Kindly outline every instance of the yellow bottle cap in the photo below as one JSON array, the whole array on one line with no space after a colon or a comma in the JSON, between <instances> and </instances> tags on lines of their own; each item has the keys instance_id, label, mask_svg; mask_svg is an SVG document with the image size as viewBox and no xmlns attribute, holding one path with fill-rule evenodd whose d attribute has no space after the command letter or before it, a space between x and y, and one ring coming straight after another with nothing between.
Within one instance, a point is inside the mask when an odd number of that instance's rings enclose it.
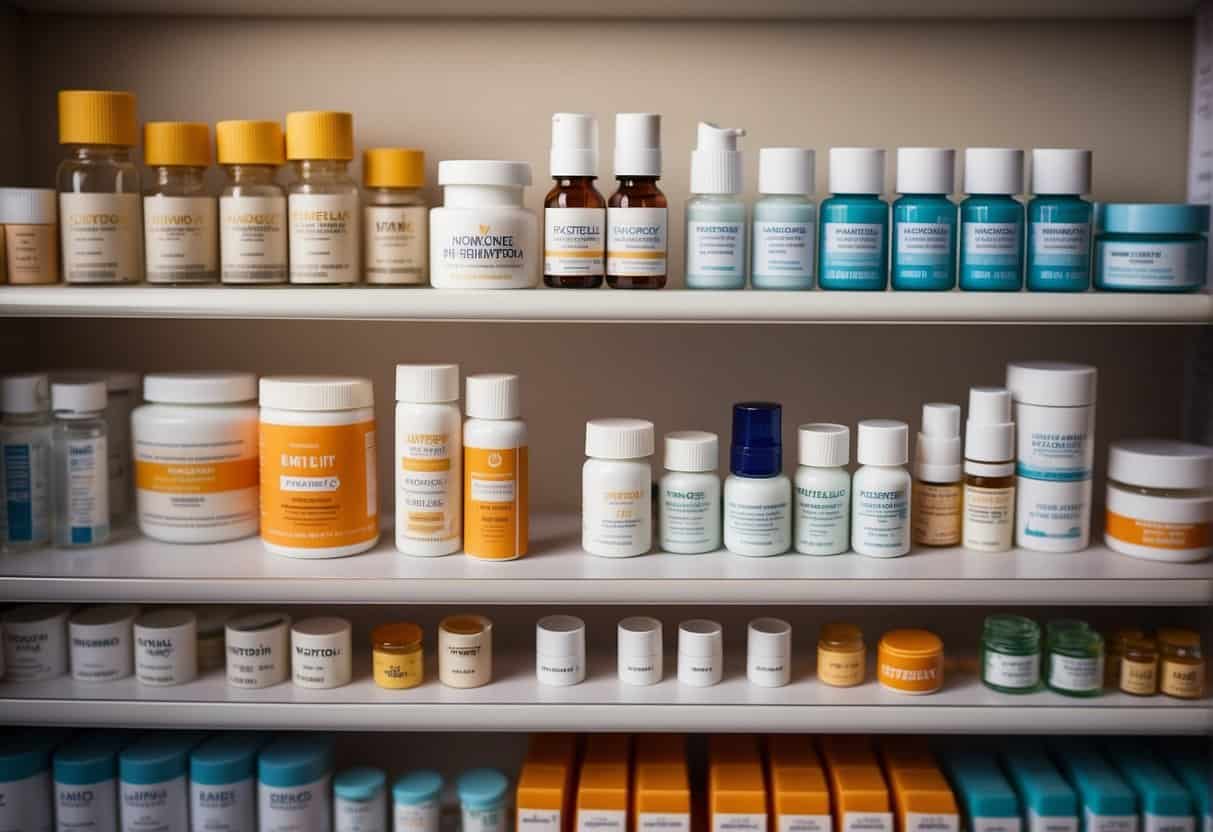
<instances>
[{"instance_id":1,"label":"yellow bottle cap","mask_svg":"<svg viewBox=\"0 0 1213 832\"><path fill-rule=\"evenodd\" d=\"M353 126L352 114L344 112L324 111L289 112L286 117L286 155L289 160L352 160L354 155Z\"/></svg>"},{"instance_id":2,"label":"yellow bottle cap","mask_svg":"<svg viewBox=\"0 0 1213 832\"><path fill-rule=\"evenodd\" d=\"M137 144L136 98L132 93L116 91L61 90L58 94L59 128L59 144L93 144L132 147Z\"/></svg>"},{"instance_id":3,"label":"yellow bottle cap","mask_svg":"<svg viewBox=\"0 0 1213 832\"><path fill-rule=\"evenodd\" d=\"M900 658L922 658L940 655L943 650L943 641L936 635L926 630L914 629L902 629L886 632L882 638L879 645L881 652Z\"/></svg>"},{"instance_id":4,"label":"yellow bottle cap","mask_svg":"<svg viewBox=\"0 0 1213 832\"><path fill-rule=\"evenodd\" d=\"M144 126L144 160L148 166L178 166L205 167L211 164L210 130L208 124L193 122L147 122Z\"/></svg>"},{"instance_id":5,"label":"yellow bottle cap","mask_svg":"<svg viewBox=\"0 0 1213 832\"><path fill-rule=\"evenodd\" d=\"M285 160L285 148L283 132L279 123L271 121L243 120L229 120L216 123L217 162L222 165L234 164L251 165L282 165Z\"/></svg>"},{"instance_id":6,"label":"yellow bottle cap","mask_svg":"<svg viewBox=\"0 0 1213 832\"><path fill-rule=\"evenodd\" d=\"M416 188L425 186L424 152L416 149L396 148L376 148L363 151L363 182L366 187L379 188Z\"/></svg>"}]
</instances>

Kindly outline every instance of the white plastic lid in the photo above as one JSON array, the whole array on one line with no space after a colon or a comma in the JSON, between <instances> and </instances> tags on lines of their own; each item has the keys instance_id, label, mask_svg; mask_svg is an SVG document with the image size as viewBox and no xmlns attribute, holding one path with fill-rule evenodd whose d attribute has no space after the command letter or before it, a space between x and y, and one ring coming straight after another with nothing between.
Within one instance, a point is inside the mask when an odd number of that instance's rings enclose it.
<instances>
[{"instance_id":1,"label":"white plastic lid","mask_svg":"<svg viewBox=\"0 0 1213 832\"><path fill-rule=\"evenodd\" d=\"M1208 490L1213 487L1213 448L1179 441L1155 439L1139 439L1114 442L1109 449L1107 479L1144 488Z\"/></svg>"},{"instance_id":2,"label":"white plastic lid","mask_svg":"<svg viewBox=\"0 0 1213 832\"><path fill-rule=\"evenodd\" d=\"M694 194L739 194L743 188L742 153L739 148L739 139L746 134L742 128L723 128L709 122L700 122L698 126L697 145L691 156L690 191Z\"/></svg>"},{"instance_id":3,"label":"white plastic lid","mask_svg":"<svg viewBox=\"0 0 1213 832\"><path fill-rule=\"evenodd\" d=\"M396 369L396 401L410 403L444 403L457 401L459 397L459 364L397 364Z\"/></svg>"},{"instance_id":4,"label":"white plastic lid","mask_svg":"<svg viewBox=\"0 0 1213 832\"><path fill-rule=\"evenodd\" d=\"M679 431L666 434L664 440L664 468L671 471L686 472L708 472L717 470L719 462L719 437L714 433L702 431Z\"/></svg>"},{"instance_id":5,"label":"white plastic lid","mask_svg":"<svg viewBox=\"0 0 1213 832\"><path fill-rule=\"evenodd\" d=\"M660 176L662 171L661 132L661 115L652 113L616 113L615 127L614 176Z\"/></svg>"},{"instance_id":6,"label":"white plastic lid","mask_svg":"<svg viewBox=\"0 0 1213 832\"><path fill-rule=\"evenodd\" d=\"M642 616L624 618L619 622L617 632L619 654L629 656L645 656L660 655L663 651L663 626L661 621L655 618Z\"/></svg>"},{"instance_id":7,"label":"white plastic lid","mask_svg":"<svg viewBox=\"0 0 1213 832\"><path fill-rule=\"evenodd\" d=\"M785 194L800 195L813 194L815 190L815 152L811 149L785 147L761 148L759 152L759 194Z\"/></svg>"},{"instance_id":8,"label":"white plastic lid","mask_svg":"<svg viewBox=\"0 0 1213 832\"><path fill-rule=\"evenodd\" d=\"M144 379L144 399L150 402L178 404L222 404L255 401L258 396L257 380L255 374L239 372L187 372L183 373L162 373L148 374Z\"/></svg>"},{"instance_id":9,"label":"white plastic lid","mask_svg":"<svg viewBox=\"0 0 1213 832\"><path fill-rule=\"evenodd\" d=\"M477 160L448 160L438 162L438 182L439 186L456 185L472 185L506 187L526 187L532 185L532 171L530 163L519 161Z\"/></svg>"},{"instance_id":10,"label":"white plastic lid","mask_svg":"<svg viewBox=\"0 0 1213 832\"><path fill-rule=\"evenodd\" d=\"M1091 192L1092 166L1092 151L1081 149L1037 148L1032 150L1032 190L1033 194L1056 195L1072 195L1077 196Z\"/></svg>"},{"instance_id":11,"label":"white plastic lid","mask_svg":"<svg viewBox=\"0 0 1213 832\"><path fill-rule=\"evenodd\" d=\"M1064 407L1093 405L1096 400L1097 371L1093 366L1074 363L1046 361L1011 362L1007 366L1006 385L1016 402L1035 405Z\"/></svg>"},{"instance_id":12,"label":"white plastic lid","mask_svg":"<svg viewBox=\"0 0 1213 832\"><path fill-rule=\"evenodd\" d=\"M832 194L862 194L879 195L884 191L885 150L876 148L831 148L829 152L829 187Z\"/></svg>"},{"instance_id":13,"label":"white plastic lid","mask_svg":"<svg viewBox=\"0 0 1213 832\"><path fill-rule=\"evenodd\" d=\"M26 414L47 413L50 405L50 387L47 375L39 373L6 376L0 379L0 412L12 414Z\"/></svg>"},{"instance_id":14,"label":"white plastic lid","mask_svg":"<svg viewBox=\"0 0 1213 832\"><path fill-rule=\"evenodd\" d=\"M965 152L965 191L969 194L1015 195L1023 192L1023 177L1024 155L1023 150L1004 148L967 148Z\"/></svg>"},{"instance_id":15,"label":"white plastic lid","mask_svg":"<svg viewBox=\"0 0 1213 832\"><path fill-rule=\"evenodd\" d=\"M857 435L857 461L862 465L900 466L908 462L908 426L905 422L883 419L871 419L859 421Z\"/></svg>"},{"instance_id":16,"label":"white plastic lid","mask_svg":"<svg viewBox=\"0 0 1213 832\"><path fill-rule=\"evenodd\" d=\"M1010 392L1004 388L988 387L975 387L970 390L968 419L966 423L965 442L965 455L970 460L988 463L1006 463L1015 458L1014 425L1012 419L1012 398Z\"/></svg>"},{"instance_id":17,"label":"white plastic lid","mask_svg":"<svg viewBox=\"0 0 1213 832\"><path fill-rule=\"evenodd\" d=\"M57 382L51 385L51 402L53 411L64 413L98 413L105 410L108 395L105 383L100 381L71 383Z\"/></svg>"},{"instance_id":18,"label":"white plastic lid","mask_svg":"<svg viewBox=\"0 0 1213 832\"><path fill-rule=\"evenodd\" d=\"M0 225L40 225L55 224L57 220L57 195L54 189L24 188L9 188L0 188Z\"/></svg>"},{"instance_id":19,"label":"white plastic lid","mask_svg":"<svg viewBox=\"0 0 1213 832\"><path fill-rule=\"evenodd\" d=\"M847 426L829 423L809 423L798 427L799 446L798 451L798 460L800 465L819 467L837 467L846 466L849 462L850 431Z\"/></svg>"},{"instance_id":20,"label":"white plastic lid","mask_svg":"<svg viewBox=\"0 0 1213 832\"><path fill-rule=\"evenodd\" d=\"M781 619L770 617L762 617L750 621L747 630L747 656L756 656L786 658L791 656L791 645L792 629L789 623Z\"/></svg>"},{"instance_id":21,"label":"white plastic lid","mask_svg":"<svg viewBox=\"0 0 1213 832\"><path fill-rule=\"evenodd\" d=\"M723 633L721 625L717 622L705 619L691 619L680 623L679 627L678 648L678 653L689 656L712 657L719 657L723 655Z\"/></svg>"},{"instance_id":22,"label":"white plastic lid","mask_svg":"<svg viewBox=\"0 0 1213 832\"><path fill-rule=\"evenodd\" d=\"M516 374L503 373L475 374L466 378L465 401L467 417L497 420L517 419L520 415L520 401L519 378Z\"/></svg>"},{"instance_id":23,"label":"white plastic lid","mask_svg":"<svg viewBox=\"0 0 1213 832\"><path fill-rule=\"evenodd\" d=\"M551 615L540 619L536 626L536 644L537 654L561 657L578 657L584 664L586 630L584 621L578 617L567 615Z\"/></svg>"},{"instance_id":24,"label":"white plastic lid","mask_svg":"<svg viewBox=\"0 0 1213 832\"><path fill-rule=\"evenodd\" d=\"M552 177L597 176L599 149L597 120L593 115L580 113L555 113L552 118L552 142L550 152L550 172Z\"/></svg>"},{"instance_id":25,"label":"white plastic lid","mask_svg":"<svg viewBox=\"0 0 1213 832\"><path fill-rule=\"evenodd\" d=\"M916 441L916 464L917 476L921 481L939 483L959 481L962 475L962 450L960 434L961 410L959 405L944 403L928 403L923 405L921 430Z\"/></svg>"},{"instance_id":26,"label":"white plastic lid","mask_svg":"<svg viewBox=\"0 0 1213 832\"><path fill-rule=\"evenodd\" d=\"M349 410L373 407L374 401L373 384L369 379L353 377L323 376L277 376L261 378L259 403L263 407L276 409L315 412Z\"/></svg>"},{"instance_id":27,"label":"white plastic lid","mask_svg":"<svg viewBox=\"0 0 1213 832\"><path fill-rule=\"evenodd\" d=\"M106 385L109 393L137 391L141 385L141 376L138 372L126 370L90 369L57 370L51 374L51 382L80 382L103 381Z\"/></svg>"},{"instance_id":28,"label":"white plastic lid","mask_svg":"<svg viewBox=\"0 0 1213 832\"><path fill-rule=\"evenodd\" d=\"M903 147L897 149L897 158L896 191L901 194L933 194L948 195L954 191L955 150L942 148Z\"/></svg>"},{"instance_id":29,"label":"white plastic lid","mask_svg":"<svg viewBox=\"0 0 1213 832\"><path fill-rule=\"evenodd\" d=\"M586 423L585 454L592 458L621 460L646 458L653 455L655 443L654 424L648 420L629 418L601 418L590 420Z\"/></svg>"}]
</instances>

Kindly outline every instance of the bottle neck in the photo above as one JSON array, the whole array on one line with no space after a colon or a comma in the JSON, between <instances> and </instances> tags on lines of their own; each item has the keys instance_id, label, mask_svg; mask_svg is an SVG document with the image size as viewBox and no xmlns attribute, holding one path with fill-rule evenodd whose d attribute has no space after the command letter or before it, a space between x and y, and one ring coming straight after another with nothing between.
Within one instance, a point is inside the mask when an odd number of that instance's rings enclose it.
<instances>
[{"instance_id":1,"label":"bottle neck","mask_svg":"<svg viewBox=\"0 0 1213 832\"><path fill-rule=\"evenodd\" d=\"M69 145L69 155L78 162L86 162L108 161L115 162L131 162L131 148L125 146L92 144Z\"/></svg>"},{"instance_id":2,"label":"bottle neck","mask_svg":"<svg viewBox=\"0 0 1213 832\"><path fill-rule=\"evenodd\" d=\"M49 422L50 414L46 412L38 412L36 413L4 413L0 419L0 423L8 426L21 427L30 427L44 425Z\"/></svg>"},{"instance_id":3,"label":"bottle neck","mask_svg":"<svg viewBox=\"0 0 1213 832\"><path fill-rule=\"evenodd\" d=\"M154 168L156 179L156 185L162 188L166 187L177 186L189 189L201 190L205 188L206 167L180 166L158 166Z\"/></svg>"},{"instance_id":4,"label":"bottle neck","mask_svg":"<svg viewBox=\"0 0 1213 832\"><path fill-rule=\"evenodd\" d=\"M592 186L598 177L594 176L559 176L553 175L552 179L558 185L562 187L571 187L577 185Z\"/></svg>"},{"instance_id":5,"label":"bottle neck","mask_svg":"<svg viewBox=\"0 0 1213 832\"><path fill-rule=\"evenodd\" d=\"M229 181L233 184L250 185L274 185L278 166L270 165L254 165L234 164L226 166Z\"/></svg>"},{"instance_id":6,"label":"bottle neck","mask_svg":"<svg viewBox=\"0 0 1213 832\"><path fill-rule=\"evenodd\" d=\"M627 188L632 188L640 186L647 186L655 189L660 178L659 176L645 176L617 175L615 178L620 187Z\"/></svg>"},{"instance_id":7,"label":"bottle neck","mask_svg":"<svg viewBox=\"0 0 1213 832\"><path fill-rule=\"evenodd\" d=\"M314 180L347 178L348 172L349 160L314 159L310 160L294 160L292 163L299 178L304 181Z\"/></svg>"}]
</instances>

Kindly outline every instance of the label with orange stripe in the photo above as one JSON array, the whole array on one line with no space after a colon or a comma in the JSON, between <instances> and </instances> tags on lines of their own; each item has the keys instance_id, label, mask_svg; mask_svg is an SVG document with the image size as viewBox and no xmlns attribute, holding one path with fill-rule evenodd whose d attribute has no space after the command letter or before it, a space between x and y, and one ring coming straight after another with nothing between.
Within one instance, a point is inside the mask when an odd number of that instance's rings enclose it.
<instances>
[{"instance_id":1,"label":"label with orange stripe","mask_svg":"<svg viewBox=\"0 0 1213 832\"><path fill-rule=\"evenodd\" d=\"M549 208L545 210L544 274L559 276L602 276L604 272L604 228L605 216L602 208Z\"/></svg>"},{"instance_id":2,"label":"label with orange stripe","mask_svg":"<svg viewBox=\"0 0 1213 832\"><path fill-rule=\"evenodd\" d=\"M186 494L209 494L257 487L258 481L258 461L256 457L241 459L210 462L181 462L165 463L136 460L135 465L136 489L163 493Z\"/></svg>"},{"instance_id":3,"label":"label with orange stripe","mask_svg":"<svg viewBox=\"0 0 1213 832\"><path fill-rule=\"evenodd\" d=\"M668 209L656 207L612 207L607 209L606 271L609 276L661 276L667 274L667 240Z\"/></svg>"},{"instance_id":4,"label":"label with orange stripe","mask_svg":"<svg viewBox=\"0 0 1213 832\"><path fill-rule=\"evenodd\" d=\"M1106 534L1125 543L1166 550L1184 550L1208 546L1213 540L1213 524L1206 522L1168 522L1143 520L1122 515L1108 510L1106 517Z\"/></svg>"}]
</instances>

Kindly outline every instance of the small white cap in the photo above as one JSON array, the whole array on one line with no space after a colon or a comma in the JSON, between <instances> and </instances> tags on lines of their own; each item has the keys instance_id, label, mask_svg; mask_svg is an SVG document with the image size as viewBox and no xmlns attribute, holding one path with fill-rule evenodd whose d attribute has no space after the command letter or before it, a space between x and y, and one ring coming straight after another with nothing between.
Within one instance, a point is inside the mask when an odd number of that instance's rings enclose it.
<instances>
[{"instance_id":1,"label":"small white cap","mask_svg":"<svg viewBox=\"0 0 1213 832\"><path fill-rule=\"evenodd\" d=\"M644 458L653 455L655 443L654 424L648 420L629 418L601 418L590 420L586 423L586 434L585 455L592 458L622 460Z\"/></svg>"},{"instance_id":2,"label":"small white cap","mask_svg":"<svg viewBox=\"0 0 1213 832\"><path fill-rule=\"evenodd\" d=\"M349 410L374 407L373 383L369 379L353 377L319 376L277 376L261 378L259 403L263 407L275 409L303 411L328 411Z\"/></svg>"},{"instance_id":3,"label":"small white cap","mask_svg":"<svg viewBox=\"0 0 1213 832\"><path fill-rule=\"evenodd\" d=\"M923 405L922 416L922 427L916 442L916 467L918 480L931 483L943 483L959 481L962 475L962 450L960 434L961 410L959 405L944 403L928 403Z\"/></svg>"},{"instance_id":4,"label":"small white cap","mask_svg":"<svg viewBox=\"0 0 1213 832\"><path fill-rule=\"evenodd\" d=\"M715 433L700 431L679 431L666 434L664 440L664 468L671 471L688 472L708 472L717 470L719 462L719 440Z\"/></svg>"},{"instance_id":5,"label":"small white cap","mask_svg":"<svg viewBox=\"0 0 1213 832\"><path fill-rule=\"evenodd\" d=\"M681 655L704 657L721 657L723 653L723 633L721 625L714 621L703 619L692 619L679 623L678 651Z\"/></svg>"},{"instance_id":6,"label":"small white cap","mask_svg":"<svg viewBox=\"0 0 1213 832\"><path fill-rule=\"evenodd\" d=\"M897 150L897 192L903 194L951 194L954 189L955 151L951 149L937 148L914 148L904 147Z\"/></svg>"},{"instance_id":7,"label":"small white cap","mask_svg":"<svg viewBox=\"0 0 1213 832\"><path fill-rule=\"evenodd\" d=\"M614 176L660 176L662 171L661 130L661 115L652 113L618 113L615 118Z\"/></svg>"},{"instance_id":8,"label":"small white cap","mask_svg":"<svg viewBox=\"0 0 1213 832\"><path fill-rule=\"evenodd\" d=\"M50 403L50 389L47 375L39 373L6 376L0 379L0 412L14 414L34 414L48 412Z\"/></svg>"},{"instance_id":9,"label":"small white cap","mask_svg":"<svg viewBox=\"0 0 1213 832\"><path fill-rule=\"evenodd\" d=\"M846 466L849 462L849 428L843 425L828 423L811 423L802 425L798 429L799 446L798 451L798 460L800 465L819 467L837 467Z\"/></svg>"},{"instance_id":10,"label":"small white cap","mask_svg":"<svg viewBox=\"0 0 1213 832\"><path fill-rule=\"evenodd\" d=\"M965 442L965 455L970 460L987 463L1004 463L1015 458L1014 427L1012 419L1012 400L1010 392L1004 388L986 387L975 387L970 390L968 419L966 423Z\"/></svg>"},{"instance_id":11,"label":"small white cap","mask_svg":"<svg viewBox=\"0 0 1213 832\"><path fill-rule=\"evenodd\" d=\"M1016 402L1037 405L1063 407L1093 405L1096 399L1097 372L1095 367L1076 363L1044 361L1011 362L1007 366L1006 385Z\"/></svg>"},{"instance_id":12,"label":"small white cap","mask_svg":"<svg viewBox=\"0 0 1213 832\"><path fill-rule=\"evenodd\" d=\"M0 225L48 225L57 223L57 195L54 189L23 188L0 188Z\"/></svg>"},{"instance_id":13,"label":"small white cap","mask_svg":"<svg viewBox=\"0 0 1213 832\"><path fill-rule=\"evenodd\" d=\"M1124 484L1146 488L1189 490L1205 490L1213 488L1213 448L1179 441L1152 439L1124 440L1112 443L1109 450L1107 478Z\"/></svg>"},{"instance_id":14,"label":"small white cap","mask_svg":"<svg viewBox=\"0 0 1213 832\"><path fill-rule=\"evenodd\" d=\"M742 154L739 148L739 139L746 134L742 128L723 128L709 122L700 122L698 126L697 145L691 156L690 191L694 194L739 194L743 188Z\"/></svg>"},{"instance_id":15,"label":"small white cap","mask_svg":"<svg viewBox=\"0 0 1213 832\"><path fill-rule=\"evenodd\" d=\"M969 194L1015 195L1023 192L1023 177L1024 155L1023 150L1003 148L967 148L965 152L965 191Z\"/></svg>"},{"instance_id":16,"label":"small white cap","mask_svg":"<svg viewBox=\"0 0 1213 832\"><path fill-rule=\"evenodd\" d=\"M1072 195L1077 196L1091 192L1092 167L1092 151L1079 149L1037 148L1032 150L1032 193L1040 195Z\"/></svg>"},{"instance_id":17,"label":"small white cap","mask_svg":"<svg viewBox=\"0 0 1213 832\"><path fill-rule=\"evenodd\" d=\"M876 148L831 148L829 152L829 187L832 194L865 194L878 195L884 191L885 159L885 150Z\"/></svg>"},{"instance_id":18,"label":"small white cap","mask_svg":"<svg viewBox=\"0 0 1213 832\"><path fill-rule=\"evenodd\" d=\"M580 113L555 113L552 118L552 143L550 151L550 172L553 177L597 176L599 149L597 120L593 115Z\"/></svg>"},{"instance_id":19,"label":"small white cap","mask_svg":"<svg viewBox=\"0 0 1213 832\"><path fill-rule=\"evenodd\" d=\"M550 656L569 657L578 657L584 664L586 631L584 620L577 617L568 615L551 615L540 619L536 626L536 637L537 653Z\"/></svg>"},{"instance_id":20,"label":"small white cap","mask_svg":"<svg viewBox=\"0 0 1213 832\"><path fill-rule=\"evenodd\" d=\"M761 148L759 152L759 180L758 191L762 194L787 194L798 195L813 194L815 190L815 152L811 149L781 147L777 148Z\"/></svg>"},{"instance_id":21,"label":"small white cap","mask_svg":"<svg viewBox=\"0 0 1213 832\"><path fill-rule=\"evenodd\" d=\"M624 618L618 623L618 653L633 656L643 656L660 655L663 650L663 626L661 621L655 618L642 616Z\"/></svg>"},{"instance_id":22,"label":"small white cap","mask_svg":"<svg viewBox=\"0 0 1213 832\"><path fill-rule=\"evenodd\" d=\"M520 401L519 378L516 374L500 373L471 375L466 378L465 401L466 413L467 417L495 420L508 420L520 418Z\"/></svg>"},{"instance_id":23,"label":"small white cap","mask_svg":"<svg viewBox=\"0 0 1213 832\"><path fill-rule=\"evenodd\" d=\"M397 364L396 369L396 401L410 403L444 403L457 401L459 397L459 364Z\"/></svg>"},{"instance_id":24,"label":"small white cap","mask_svg":"<svg viewBox=\"0 0 1213 832\"><path fill-rule=\"evenodd\" d=\"M871 419L859 421L857 435L857 461L862 465L900 466L908 462L908 426L905 422L883 419Z\"/></svg>"},{"instance_id":25,"label":"small white cap","mask_svg":"<svg viewBox=\"0 0 1213 832\"><path fill-rule=\"evenodd\" d=\"M108 393L136 391L141 387L141 376L138 372L126 370L90 369L55 371L51 373L51 382L65 382L74 383L81 382L102 381L106 384Z\"/></svg>"},{"instance_id":26,"label":"small white cap","mask_svg":"<svg viewBox=\"0 0 1213 832\"><path fill-rule=\"evenodd\" d=\"M56 412L81 413L98 413L105 410L107 399L107 390L103 381L90 382L66 383L59 382L53 383L51 387L52 410Z\"/></svg>"},{"instance_id":27,"label":"small white cap","mask_svg":"<svg viewBox=\"0 0 1213 832\"><path fill-rule=\"evenodd\" d=\"M792 629L789 622L769 616L750 620L747 631L747 656L756 656L788 658L791 654Z\"/></svg>"},{"instance_id":28,"label":"small white cap","mask_svg":"<svg viewBox=\"0 0 1213 832\"><path fill-rule=\"evenodd\" d=\"M150 402L181 404L221 404L255 401L258 396L257 380L255 374L239 372L186 372L148 374L144 379L144 399Z\"/></svg>"},{"instance_id":29,"label":"small white cap","mask_svg":"<svg viewBox=\"0 0 1213 832\"><path fill-rule=\"evenodd\" d=\"M519 161L475 160L448 160L439 162L438 171L438 182L439 186L454 185L475 185L509 187L526 187L532 185L532 171L530 163Z\"/></svg>"}]
</instances>

